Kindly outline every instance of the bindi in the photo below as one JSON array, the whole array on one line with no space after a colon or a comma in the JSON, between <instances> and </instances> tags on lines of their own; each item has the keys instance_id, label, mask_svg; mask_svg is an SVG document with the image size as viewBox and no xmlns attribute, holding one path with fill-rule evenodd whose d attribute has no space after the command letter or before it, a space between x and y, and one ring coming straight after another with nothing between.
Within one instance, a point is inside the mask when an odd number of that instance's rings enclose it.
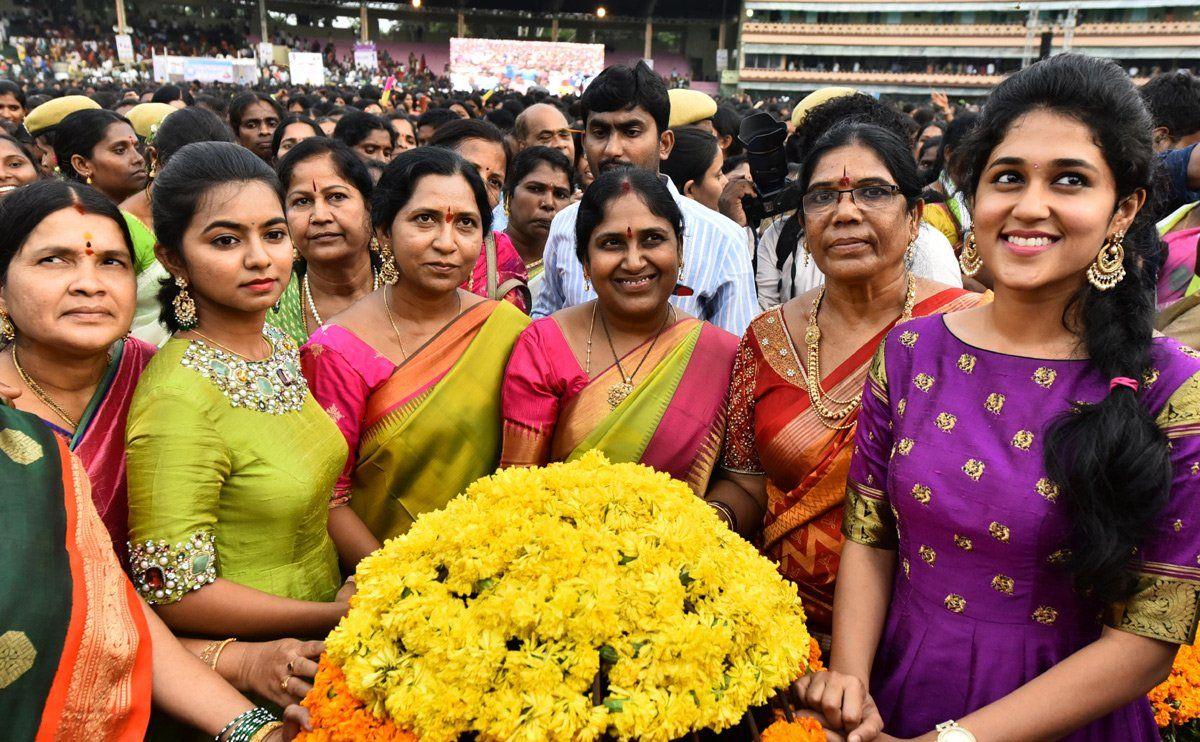
<instances>
[{"instance_id":1,"label":"bindi","mask_svg":"<svg viewBox=\"0 0 1200 742\"><path fill-rule=\"evenodd\" d=\"M838 182L840 187L844 188L850 185L850 181L848 174L848 170L844 166L843 175Z\"/></svg>"},{"instance_id":2,"label":"bindi","mask_svg":"<svg viewBox=\"0 0 1200 742\"><path fill-rule=\"evenodd\" d=\"M83 236L85 240L85 253L88 257L94 255L94 252L92 248L92 234L89 232L85 232Z\"/></svg>"},{"instance_id":3,"label":"bindi","mask_svg":"<svg viewBox=\"0 0 1200 742\"><path fill-rule=\"evenodd\" d=\"M627 240L628 239L632 239L633 235L633 231L631 227L627 226L626 233Z\"/></svg>"},{"instance_id":4,"label":"bindi","mask_svg":"<svg viewBox=\"0 0 1200 742\"><path fill-rule=\"evenodd\" d=\"M447 210L444 217L446 224L451 224L454 220L455 215L451 210Z\"/></svg>"},{"instance_id":5,"label":"bindi","mask_svg":"<svg viewBox=\"0 0 1200 742\"><path fill-rule=\"evenodd\" d=\"M87 213L84 207L81 203L73 203L73 207L79 214L84 215Z\"/></svg>"}]
</instances>

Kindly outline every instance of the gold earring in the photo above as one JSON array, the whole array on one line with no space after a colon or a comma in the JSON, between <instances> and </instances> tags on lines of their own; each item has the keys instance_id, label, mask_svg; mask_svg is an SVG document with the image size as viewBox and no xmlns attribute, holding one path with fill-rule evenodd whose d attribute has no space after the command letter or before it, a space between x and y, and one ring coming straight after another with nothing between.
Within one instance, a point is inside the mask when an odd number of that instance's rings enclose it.
<instances>
[{"instance_id":1,"label":"gold earring","mask_svg":"<svg viewBox=\"0 0 1200 742\"><path fill-rule=\"evenodd\" d=\"M803 267L807 267L809 264L811 255L807 247L806 241L800 241L800 247L804 254Z\"/></svg>"},{"instance_id":2,"label":"gold earring","mask_svg":"<svg viewBox=\"0 0 1200 742\"><path fill-rule=\"evenodd\" d=\"M977 248L975 238L973 231L968 231L965 237L964 246L959 256L960 269L965 276L971 277L977 274L982 266L982 260Z\"/></svg>"},{"instance_id":3,"label":"gold earring","mask_svg":"<svg viewBox=\"0 0 1200 742\"><path fill-rule=\"evenodd\" d=\"M906 247L904 254L903 261L906 268L911 268L914 262L917 242L915 237Z\"/></svg>"},{"instance_id":4,"label":"gold earring","mask_svg":"<svg viewBox=\"0 0 1200 742\"><path fill-rule=\"evenodd\" d=\"M394 255L388 243L383 242L379 248L379 252L381 264L380 269L380 278L385 284L394 285L398 282L399 278L398 270L395 263Z\"/></svg>"},{"instance_id":5,"label":"gold earring","mask_svg":"<svg viewBox=\"0 0 1200 742\"><path fill-rule=\"evenodd\" d=\"M15 338L15 327L12 323L7 312L0 310L0 340L5 344L13 342Z\"/></svg>"},{"instance_id":6,"label":"gold earring","mask_svg":"<svg viewBox=\"0 0 1200 742\"><path fill-rule=\"evenodd\" d=\"M90 174L86 176L85 183L88 185L92 185L92 177Z\"/></svg>"},{"instance_id":7,"label":"gold earring","mask_svg":"<svg viewBox=\"0 0 1200 742\"><path fill-rule=\"evenodd\" d=\"M175 285L179 288L179 292L172 302L175 319L181 330L187 330L196 326L197 322L196 305L187 291L188 282L185 278L178 276L174 278Z\"/></svg>"},{"instance_id":8,"label":"gold earring","mask_svg":"<svg viewBox=\"0 0 1200 742\"><path fill-rule=\"evenodd\" d=\"M1120 231L1106 240L1095 260L1088 268L1086 273L1089 283L1099 291L1108 291L1122 281L1126 275L1126 271L1123 265L1124 255L1124 249L1123 244L1124 232Z\"/></svg>"},{"instance_id":9,"label":"gold earring","mask_svg":"<svg viewBox=\"0 0 1200 742\"><path fill-rule=\"evenodd\" d=\"M584 277L585 288L585 292L590 292L592 289L589 275L588 277L586 274Z\"/></svg>"}]
</instances>

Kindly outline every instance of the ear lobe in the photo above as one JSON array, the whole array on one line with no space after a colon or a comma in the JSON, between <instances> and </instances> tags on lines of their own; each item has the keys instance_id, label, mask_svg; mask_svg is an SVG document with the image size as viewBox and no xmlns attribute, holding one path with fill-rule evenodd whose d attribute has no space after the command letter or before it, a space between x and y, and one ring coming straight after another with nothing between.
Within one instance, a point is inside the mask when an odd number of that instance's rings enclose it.
<instances>
[{"instance_id":1,"label":"ear lobe","mask_svg":"<svg viewBox=\"0 0 1200 742\"><path fill-rule=\"evenodd\" d=\"M685 184L683 189L683 195L687 196L691 196L695 186L696 182L695 180L688 180Z\"/></svg>"},{"instance_id":2,"label":"ear lobe","mask_svg":"<svg viewBox=\"0 0 1200 742\"><path fill-rule=\"evenodd\" d=\"M674 132L668 128L660 134L660 140L659 144L660 150L660 160L664 161L669 158L674 146L675 141Z\"/></svg>"}]
</instances>

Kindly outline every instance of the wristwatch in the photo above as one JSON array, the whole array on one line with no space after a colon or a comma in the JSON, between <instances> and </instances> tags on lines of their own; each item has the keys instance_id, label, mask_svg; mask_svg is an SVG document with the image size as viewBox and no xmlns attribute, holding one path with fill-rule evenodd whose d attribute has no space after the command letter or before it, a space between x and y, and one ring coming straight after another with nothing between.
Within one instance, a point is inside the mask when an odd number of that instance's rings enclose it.
<instances>
[{"instance_id":1,"label":"wristwatch","mask_svg":"<svg viewBox=\"0 0 1200 742\"><path fill-rule=\"evenodd\" d=\"M970 731L963 727L953 720L950 720L936 725L935 730L938 733L936 738L937 742L977 742L976 738Z\"/></svg>"}]
</instances>

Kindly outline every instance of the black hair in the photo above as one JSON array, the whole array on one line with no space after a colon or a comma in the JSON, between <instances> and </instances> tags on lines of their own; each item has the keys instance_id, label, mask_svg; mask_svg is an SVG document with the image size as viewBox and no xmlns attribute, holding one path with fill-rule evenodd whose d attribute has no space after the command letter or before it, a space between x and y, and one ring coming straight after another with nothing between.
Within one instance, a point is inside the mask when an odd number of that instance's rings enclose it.
<instances>
[{"instance_id":1,"label":"black hair","mask_svg":"<svg viewBox=\"0 0 1200 742\"><path fill-rule=\"evenodd\" d=\"M277 159L286 128L291 125L298 123L308 125L316 137L326 137L324 132L315 121L305 116L297 114L287 114L281 119L279 124L274 133L271 146L272 157Z\"/></svg>"},{"instance_id":2,"label":"black hair","mask_svg":"<svg viewBox=\"0 0 1200 742\"><path fill-rule=\"evenodd\" d=\"M435 133L442 127L451 122L460 120L457 115L445 108L435 108L426 111L420 115L415 124L414 131L421 126L429 126L433 128Z\"/></svg>"},{"instance_id":3,"label":"black hair","mask_svg":"<svg viewBox=\"0 0 1200 742\"><path fill-rule=\"evenodd\" d=\"M0 95L11 94L24 109L26 105L26 98L24 90L20 85L11 80L4 79L0 81Z\"/></svg>"},{"instance_id":4,"label":"black hair","mask_svg":"<svg viewBox=\"0 0 1200 742\"><path fill-rule=\"evenodd\" d=\"M348 113L337 122L332 137L352 147L360 143L373 131L383 131L388 136L391 146L395 146L396 134L381 116L362 112L355 113Z\"/></svg>"},{"instance_id":5,"label":"black hair","mask_svg":"<svg viewBox=\"0 0 1200 742\"><path fill-rule=\"evenodd\" d=\"M733 107L727 104L721 104L712 119L714 128L719 137L732 136L731 142L725 152L727 158L739 155L744 151L744 146L738 137L742 117Z\"/></svg>"},{"instance_id":6,"label":"black hair","mask_svg":"<svg viewBox=\"0 0 1200 742\"><path fill-rule=\"evenodd\" d=\"M910 148L915 141L917 131L911 117L904 115L891 106L864 94L856 93L851 95L838 96L810 109L797 128L793 136L797 161L802 162L807 158L809 149L825 132L839 123L854 122L870 123L900 134Z\"/></svg>"},{"instance_id":7,"label":"black hair","mask_svg":"<svg viewBox=\"0 0 1200 742\"><path fill-rule=\"evenodd\" d=\"M180 99L188 106L192 105L193 99L191 93L172 84L160 86L153 94L150 102L161 103L170 103Z\"/></svg>"},{"instance_id":8,"label":"black hair","mask_svg":"<svg viewBox=\"0 0 1200 742\"><path fill-rule=\"evenodd\" d=\"M588 244L595 229L604 219L606 210L611 202L627 192L635 193L652 214L666 220L670 224L682 251L684 226L682 213L667 187L655 173L634 167L626 166L611 169L598 176L584 193L578 208L575 227L576 255L580 262L586 266Z\"/></svg>"},{"instance_id":9,"label":"black hair","mask_svg":"<svg viewBox=\"0 0 1200 742\"><path fill-rule=\"evenodd\" d=\"M505 190L506 198L511 199L513 193L522 180L541 165L545 164L561 172L566 175L569 189L573 191L575 184L575 175L573 163L558 149L542 146L535 146L523 149L513 158L506 181Z\"/></svg>"},{"instance_id":10,"label":"black hair","mask_svg":"<svg viewBox=\"0 0 1200 742\"><path fill-rule=\"evenodd\" d=\"M492 226L492 211L485 186L475 167L451 150L438 147L419 147L401 153L388 164L375 187L371 204L372 227L381 232L389 232L396 215L411 199L421 178L430 175L451 176L460 175L466 180L474 195L481 219L482 235L488 235Z\"/></svg>"},{"instance_id":11,"label":"black hair","mask_svg":"<svg viewBox=\"0 0 1200 742\"><path fill-rule=\"evenodd\" d=\"M641 108L648 112L655 123L658 135L667 130L670 116L670 102L665 81L640 59L634 67L615 65L604 69L586 88L580 100L583 120L586 124L591 113L603 113Z\"/></svg>"},{"instance_id":12,"label":"black hair","mask_svg":"<svg viewBox=\"0 0 1200 742\"><path fill-rule=\"evenodd\" d=\"M258 92L247 91L236 96L230 103L228 114L231 127L236 134L240 129L245 110L252 105L259 102L266 103L274 112L277 118L283 119L284 111L276 100L268 95Z\"/></svg>"},{"instance_id":13,"label":"black hair","mask_svg":"<svg viewBox=\"0 0 1200 742\"><path fill-rule=\"evenodd\" d=\"M728 155L722 165L721 172L727 175L748 161L746 154Z\"/></svg>"},{"instance_id":14,"label":"black hair","mask_svg":"<svg viewBox=\"0 0 1200 742\"><path fill-rule=\"evenodd\" d=\"M1194 77L1187 69L1172 72L1160 74L1152 78L1141 87L1140 93L1151 115L1154 127L1165 127L1173 140L1189 136L1200 130L1200 78Z\"/></svg>"},{"instance_id":15,"label":"black hair","mask_svg":"<svg viewBox=\"0 0 1200 742\"><path fill-rule=\"evenodd\" d=\"M77 182L48 179L28 184L13 191L0 202L0 281L6 280L10 263L32 233L48 216L63 209L73 208L83 213L107 217L116 224L123 238L132 261L134 254L133 242L126 222L116 204L95 188Z\"/></svg>"},{"instance_id":16,"label":"black hair","mask_svg":"<svg viewBox=\"0 0 1200 742\"><path fill-rule=\"evenodd\" d=\"M194 142L207 141L233 142L234 138L228 126L214 113L203 108L193 107L173 112L164 118L155 136L153 144L159 168L163 167L166 163L179 149Z\"/></svg>"},{"instance_id":17,"label":"black hair","mask_svg":"<svg viewBox=\"0 0 1200 742\"><path fill-rule=\"evenodd\" d=\"M1130 596L1135 582L1128 569L1132 553L1154 529L1169 492L1172 474L1167 440L1132 388L1118 387L1096 404L1077 403L1049 425L1043 457L1048 477L1058 485L1071 520L1073 547L1068 565L1079 589L1108 604ZM1151 197L1155 162L1151 138L1152 120L1127 73L1112 60L1062 53L1006 77L988 96L978 123L961 146L961 179L973 198L990 155L1020 117L1038 110L1062 115L1086 125L1115 179L1114 212L1122 201L1142 190ZM1093 367L1103 379L1118 377L1144 378L1150 369L1155 312L1156 271L1152 267L1160 246L1149 209L1142 208L1123 239L1126 277L1108 291L1099 291L1085 281L1064 312L1063 325L1076 333Z\"/></svg>"},{"instance_id":18,"label":"black hair","mask_svg":"<svg viewBox=\"0 0 1200 742\"><path fill-rule=\"evenodd\" d=\"M158 174L153 191L152 214L157 241L162 250L183 264L182 248L183 238L204 196L212 189L230 183L261 182L277 194L279 188L276 174L265 162L248 150L231 142L203 141L185 145L174 154ZM158 295L160 307L160 322L174 333L181 329L175 317L172 304L179 291L172 279L163 279Z\"/></svg>"},{"instance_id":19,"label":"black hair","mask_svg":"<svg viewBox=\"0 0 1200 742\"><path fill-rule=\"evenodd\" d=\"M67 116L54 128L52 136L54 152L60 172L65 177L76 180L83 180L70 161L75 154L88 159L93 157L95 148L104 138L109 127L114 124L123 123L133 127L127 118L112 111L101 109L86 109L73 112Z\"/></svg>"},{"instance_id":20,"label":"black hair","mask_svg":"<svg viewBox=\"0 0 1200 742\"><path fill-rule=\"evenodd\" d=\"M837 125L823 133L808 150L796 184L801 194L807 191L814 172L822 157L834 149L854 144L867 147L881 160L894 180L905 200L906 211L916 207L924 186L915 161L904 139L894 131L869 123L851 121Z\"/></svg>"},{"instance_id":21,"label":"black hair","mask_svg":"<svg viewBox=\"0 0 1200 742\"><path fill-rule=\"evenodd\" d=\"M293 173L297 166L308 160L324 156L329 156L339 177L343 179L359 192L366 204L370 205L374 188L370 174L365 164L347 144L337 140L319 136L306 139L298 143L282 158L277 167L281 198L285 198Z\"/></svg>"},{"instance_id":22,"label":"black hair","mask_svg":"<svg viewBox=\"0 0 1200 742\"><path fill-rule=\"evenodd\" d=\"M40 160L31 149L28 143L22 141L14 135L0 132L0 141L6 141L14 145L24 157L26 157L38 172L40 179L41 174L40 167Z\"/></svg>"},{"instance_id":23,"label":"black hair","mask_svg":"<svg viewBox=\"0 0 1200 742\"><path fill-rule=\"evenodd\" d=\"M463 142L472 139L477 139L494 143L504 146L505 142L503 133L493 124L483 119L457 119L439 127L428 143L433 146L454 149Z\"/></svg>"},{"instance_id":24,"label":"black hair","mask_svg":"<svg viewBox=\"0 0 1200 742\"><path fill-rule=\"evenodd\" d=\"M484 113L483 119L492 124L503 131L512 131L516 123L516 119L511 112L502 108L498 108Z\"/></svg>"},{"instance_id":25,"label":"black hair","mask_svg":"<svg viewBox=\"0 0 1200 742\"><path fill-rule=\"evenodd\" d=\"M222 96L210 94L200 94L195 97L195 106L205 108L219 117L228 117L229 102Z\"/></svg>"},{"instance_id":26,"label":"black hair","mask_svg":"<svg viewBox=\"0 0 1200 742\"><path fill-rule=\"evenodd\" d=\"M688 181L700 182L717 157L719 146L717 138L706 131L693 126L683 126L675 129L675 143L669 157L660 164L660 172L670 178L681 195Z\"/></svg>"}]
</instances>

